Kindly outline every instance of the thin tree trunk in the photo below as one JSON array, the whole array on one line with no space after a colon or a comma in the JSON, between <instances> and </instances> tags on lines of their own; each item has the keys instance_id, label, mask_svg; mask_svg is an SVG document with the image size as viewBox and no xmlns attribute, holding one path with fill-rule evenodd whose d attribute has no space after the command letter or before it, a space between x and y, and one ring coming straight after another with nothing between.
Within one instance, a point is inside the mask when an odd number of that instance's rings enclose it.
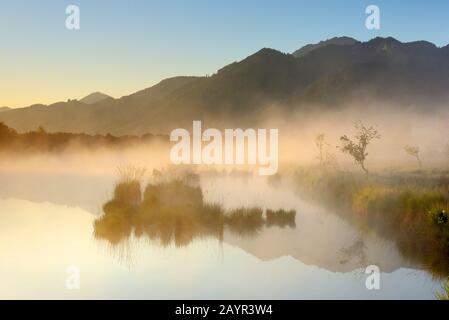
<instances>
[{"instance_id":1,"label":"thin tree trunk","mask_svg":"<svg viewBox=\"0 0 449 320\"><path fill-rule=\"evenodd\" d=\"M421 169L422 167L422 163L419 156L416 156L417 159L419 164L419 168Z\"/></svg>"},{"instance_id":2,"label":"thin tree trunk","mask_svg":"<svg viewBox=\"0 0 449 320\"><path fill-rule=\"evenodd\" d=\"M368 178L369 172L365 167L363 161L361 164L361 167L365 173Z\"/></svg>"}]
</instances>

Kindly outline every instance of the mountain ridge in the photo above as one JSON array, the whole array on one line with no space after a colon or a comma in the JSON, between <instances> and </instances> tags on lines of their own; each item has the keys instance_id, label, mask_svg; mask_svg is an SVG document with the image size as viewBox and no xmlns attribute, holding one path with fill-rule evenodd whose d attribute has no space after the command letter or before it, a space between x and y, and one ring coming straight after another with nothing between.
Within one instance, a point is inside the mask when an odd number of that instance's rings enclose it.
<instances>
[{"instance_id":1,"label":"mountain ridge","mask_svg":"<svg viewBox=\"0 0 449 320\"><path fill-rule=\"evenodd\" d=\"M308 44L293 52L292 55L296 58L298 58L304 56L313 51L319 48L324 47L328 45L352 45L358 42L360 42L355 39L350 37L342 36L344 37L335 37L313 44Z\"/></svg>"},{"instance_id":2,"label":"mountain ridge","mask_svg":"<svg viewBox=\"0 0 449 320\"><path fill-rule=\"evenodd\" d=\"M439 48L428 41L401 42L391 37L383 38L377 37L365 42L358 41L344 45L332 43L320 46L299 57L268 48L264 48L241 60L222 67L213 75L206 77L182 76L165 79L153 86L117 99L110 98L93 104L87 104L74 100L47 105L38 105L1 112L0 120L19 131L26 131L42 126L51 131L83 132L94 134L139 134L148 132L166 134L173 128L191 126L191 120L206 120L210 126L219 126L231 123L234 127L256 125L265 111L273 106L278 106L287 116L293 112L318 112L332 108L344 108L354 100L363 105L368 102L410 105L424 111L449 101L449 46Z\"/></svg>"}]
</instances>

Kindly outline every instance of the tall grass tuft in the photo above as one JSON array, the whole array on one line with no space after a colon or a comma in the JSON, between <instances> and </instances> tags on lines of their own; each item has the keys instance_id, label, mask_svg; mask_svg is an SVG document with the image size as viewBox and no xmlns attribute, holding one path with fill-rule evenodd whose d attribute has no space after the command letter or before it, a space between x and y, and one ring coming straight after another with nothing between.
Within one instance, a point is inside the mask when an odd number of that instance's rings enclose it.
<instances>
[{"instance_id":1,"label":"tall grass tuft","mask_svg":"<svg viewBox=\"0 0 449 320\"><path fill-rule=\"evenodd\" d=\"M142 199L141 184L146 171L144 167L130 166L118 167L119 179L114 190L114 199L118 201L124 202L129 204L136 205L140 203Z\"/></svg>"}]
</instances>

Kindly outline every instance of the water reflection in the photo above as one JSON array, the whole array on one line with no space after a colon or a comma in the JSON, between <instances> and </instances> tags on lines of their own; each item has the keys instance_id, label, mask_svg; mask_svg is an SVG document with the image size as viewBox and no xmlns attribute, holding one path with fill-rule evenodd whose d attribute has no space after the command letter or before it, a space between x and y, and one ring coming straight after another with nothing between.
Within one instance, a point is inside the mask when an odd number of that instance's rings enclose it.
<instances>
[{"instance_id":1,"label":"water reflection","mask_svg":"<svg viewBox=\"0 0 449 320\"><path fill-rule=\"evenodd\" d=\"M194 176L179 183L153 183L144 190L132 183L122 186L103 183L99 185L95 176L90 182L86 177L80 185L77 179L62 178L56 195L39 192L55 181L40 179L41 184L34 189L39 197L28 201L17 199L33 194L30 186L26 193L0 192L0 242L0 272L5 276L0 291L1 298L58 298L119 299L124 298L185 299L208 298L215 299L364 298L435 298L435 291L440 290L440 283L434 281L429 273L418 270L402 258L394 243L361 233L352 225L326 210L306 203L297 197L288 184L282 183L272 187L259 177ZM90 207L99 207L108 199L101 217L83 209L84 198L75 205L68 204L77 200L73 195L81 185L85 195L94 189L97 200ZM363 269L368 264L377 264L382 272L382 289L378 291L366 291ZM70 291L65 288L66 268L72 264L80 267L82 278L81 291ZM219 223L201 218L201 211L195 212L199 208L214 210L221 219ZM107 230L112 241L95 241L91 234ZM131 263L120 260L120 250L127 246ZM156 214L162 215L163 210L171 212L165 224ZM139 219L153 219L153 224L137 223ZM162 235L168 235L164 247L160 246ZM238 215L248 215L252 218L244 221ZM68 203L64 205L55 204L56 200ZM190 212L191 221L183 217ZM104 230L98 228L102 218ZM185 212L186 202L191 209Z\"/></svg>"},{"instance_id":2,"label":"water reflection","mask_svg":"<svg viewBox=\"0 0 449 320\"><path fill-rule=\"evenodd\" d=\"M94 222L94 234L96 238L105 240L114 245L128 239L133 235L139 238L146 237L151 240L158 240L162 246L166 247L174 243L177 248L190 244L194 239L212 237L222 241L225 230L243 237L253 237L259 234L263 227L269 228L274 226L296 228L295 220L296 212L292 210L267 210L264 216L264 210L258 207L242 208L225 211L221 205L205 203L203 197L203 193L200 187L185 179L147 185L142 196L140 180L133 179L117 182L112 199L103 205L104 214Z\"/></svg>"}]
</instances>

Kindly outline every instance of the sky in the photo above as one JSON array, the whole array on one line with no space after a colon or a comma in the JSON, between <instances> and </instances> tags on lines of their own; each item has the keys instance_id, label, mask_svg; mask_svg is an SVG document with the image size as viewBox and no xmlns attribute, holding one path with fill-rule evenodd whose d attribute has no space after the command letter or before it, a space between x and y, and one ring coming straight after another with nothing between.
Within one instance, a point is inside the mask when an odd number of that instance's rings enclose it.
<instances>
[{"instance_id":1,"label":"sky","mask_svg":"<svg viewBox=\"0 0 449 320\"><path fill-rule=\"evenodd\" d=\"M79 99L95 91L100 91L117 98L151 86L165 78L180 75L201 75L212 74L225 65L241 60L262 48L267 47L290 53L308 43L314 43L336 36L350 36L363 41L379 36L391 36L403 41L426 40L440 46L449 44L449 1L433 0L424 1L412 0L339 0L284 0L208 0L173 1L169 0L69 0L0 0L0 106L22 107L37 103L48 104L69 99ZM372 4L380 8L380 30L368 30L365 26L366 17L365 8ZM70 30L66 28L66 7L73 4L80 8L80 30Z\"/></svg>"}]
</instances>

